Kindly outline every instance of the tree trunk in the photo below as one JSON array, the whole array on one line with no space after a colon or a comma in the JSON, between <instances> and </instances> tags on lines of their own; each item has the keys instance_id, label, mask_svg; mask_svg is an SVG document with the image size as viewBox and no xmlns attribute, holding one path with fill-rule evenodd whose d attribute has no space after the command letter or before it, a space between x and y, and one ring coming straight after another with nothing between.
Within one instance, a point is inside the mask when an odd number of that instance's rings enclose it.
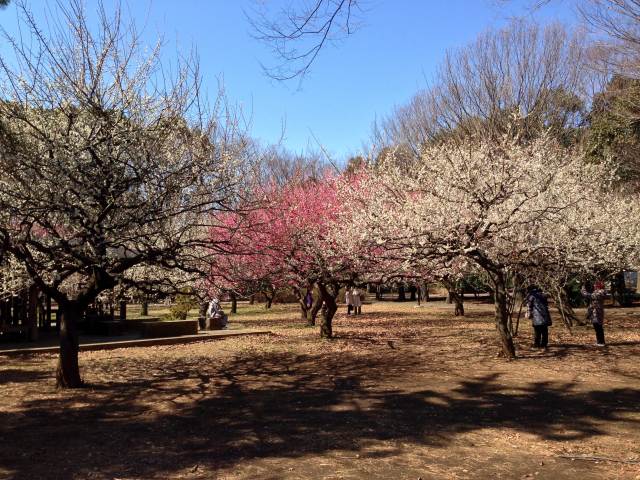
<instances>
[{"instance_id":1,"label":"tree trunk","mask_svg":"<svg viewBox=\"0 0 640 480\"><path fill-rule=\"evenodd\" d=\"M294 294L295 294L298 301L300 307L301 319L307 321L308 319L308 310L306 303L306 290L303 294L303 290L295 287L293 287Z\"/></svg>"},{"instance_id":2,"label":"tree trunk","mask_svg":"<svg viewBox=\"0 0 640 480\"><path fill-rule=\"evenodd\" d=\"M452 294L452 299L454 303L455 307L454 312L454 316L463 316L465 315L464 308L464 302L463 297L460 293L453 289Z\"/></svg>"},{"instance_id":3,"label":"tree trunk","mask_svg":"<svg viewBox=\"0 0 640 480\"><path fill-rule=\"evenodd\" d=\"M417 287L413 285L412 284L409 288L410 296L410 301L416 301L416 297Z\"/></svg>"},{"instance_id":4,"label":"tree trunk","mask_svg":"<svg viewBox=\"0 0 640 480\"><path fill-rule=\"evenodd\" d=\"M208 329L207 320L207 315L206 315L208 308L208 303L204 301L199 303L199 313L198 320L199 328L204 330Z\"/></svg>"},{"instance_id":5,"label":"tree trunk","mask_svg":"<svg viewBox=\"0 0 640 480\"><path fill-rule=\"evenodd\" d=\"M382 300L382 289L381 285L377 285L376 288L376 300Z\"/></svg>"},{"instance_id":6,"label":"tree trunk","mask_svg":"<svg viewBox=\"0 0 640 480\"><path fill-rule=\"evenodd\" d=\"M337 309L337 304L336 300L339 289L338 285L333 288L329 287L319 282L318 287L324 303L322 309L322 321L320 331L321 338L333 338L332 325L332 321Z\"/></svg>"},{"instance_id":7,"label":"tree trunk","mask_svg":"<svg viewBox=\"0 0 640 480\"><path fill-rule=\"evenodd\" d=\"M77 325L80 319L82 312L80 306L73 302L67 302L65 305L59 304L60 340L60 348L59 359L56 374L56 385L60 388L77 388L82 387L83 383L80 376L78 360L79 341L77 329Z\"/></svg>"},{"instance_id":8,"label":"tree trunk","mask_svg":"<svg viewBox=\"0 0 640 480\"><path fill-rule=\"evenodd\" d=\"M249 299L249 303L250 305L254 305L255 301L255 295L251 295Z\"/></svg>"},{"instance_id":9,"label":"tree trunk","mask_svg":"<svg viewBox=\"0 0 640 480\"><path fill-rule=\"evenodd\" d=\"M403 284L402 283L399 287L398 292L398 301L406 301L406 297L405 288Z\"/></svg>"},{"instance_id":10,"label":"tree trunk","mask_svg":"<svg viewBox=\"0 0 640 480\"><path fill-rule=\"evenodd\" d=\"M119 303L119 318L121 321L125 321L126 319L127 304L126 300L120 300Z\"/></svg>"},{"instance_id":11,"label":"tree trunk","mask_svg":"<svg viewBox=\"0 0 640 480\"><path fill-rule=\"evenodd\" d=\"M272 305L275 295L275 291L272 290L270 291L265 290L261 292L264 295L265 299L265 309L269 309L273 306Z\"/></svg>"},{"instance_id":12,"label":"tree trunk","mask_svg":"<svg viewBox=\"0 0 640 480\"><path fill-rule=\"evenodd\" d=\"M312 306L310 312L308 323L309 326L315 326L318 312L320 311L323 303L322 296L323 295L317 295L314 299L313 305Z\"/></svg>"},{"instance_id":13,"label":"tree trunk","mask_svg":"<svg viewBox=\"0 0 640 480\"><path fill-rule=\"evenodd\" d=\"M575 324L580 325L585 325L587 324L586 320L579 318L575 313L571 305L566 289L563 287L558 287L555 297L556 308L568 329Z\"/></svg>"},{"instance_id":14,"label":"tree trunk","mask_svg":"<svg viewBox=\"0 0 640 480\"><path fill-rule=\"evenodd\" d=\"M417 285L417 303L419 307L423 302L429 301L428 300L428 296L426 290L426 284L424 281L420 281Z\"/></svg>"},{"instance_id":15,"label":"tree trunk","mask_svg":"<svg viewBox=\"0 0 640 480\"><path fill-rule=\"evenodd\" d=\"M457 280L449 278L444 278L443 283L448 293L448 303L453 303L455 307L454 308L454 316L464 316L464 298L459 288Z\"/></svg>"},{"instance_id":16,"label":"tree trunk","mask_svg":"<svg viewBox=\"0 0 640 480\"><path fill-rule=\"evenodd\" d=\"M230 295L231 304L231 308L230 313L235 314L237 313L237 296L235 292L231 292Z\"/></svg>"},{"instance_id":17,"label":"tree trunk","mask_svg":"<svg viewBox=\"0 0 640 480\"><path fill-rule=\"evenodd\" d=\"M504 277L501 272L493 275L494 285L494 298L496 327L498 331L502 348L502 352L507 359L515 359L515 348L509 326L510 316L508 310L508 299L506 289L506 285Z\"/></svg>"},{"instance_id":18,"label":"tree trunk","mask_svg":"<svg viewBox=\"0 0 640 480\"><path fill-rule=\"evenodd\" d=\"M149 305L147 297L145 295L142 302L141 307L141 316L148 316L148 309Z\"/></svg>"}]
</instances>

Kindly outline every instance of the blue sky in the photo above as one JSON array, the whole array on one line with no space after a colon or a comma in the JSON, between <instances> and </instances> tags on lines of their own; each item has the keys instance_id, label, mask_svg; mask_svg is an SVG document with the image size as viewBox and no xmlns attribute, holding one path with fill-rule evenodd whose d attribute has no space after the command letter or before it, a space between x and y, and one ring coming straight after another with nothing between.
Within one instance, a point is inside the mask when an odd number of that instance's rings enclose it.
<instances>
[{"instance_id":1,"label":"blue sky","mask_svg":"<svg viewBox=\"0 0 640 480\"><path fill-rule=\"evenodd\" d=\"M210 90L214 91L222 80L230 101L240 104L251 121L251 135L265 143L278 142L285 127L283 145L296 152L317 148L315 137L338 162L358 153L370 134L372 122L408 100L416 91L425 86L447 49L465 45L487 28L503 25L510 17L532 15L541 23L557 20L570 25L574 20L574 13L568 0L555 0L551 5L533 13L526 8L527 0L379 0L369 1L361 26L354 35L323 50L300 87L297 81L282 83L266 78L259 63L274 63L267 48L253 38L244 12L260 1L275 10L284 0L129 0L125 5L136 18L150 44L161 34L167 43L167 55L196 46L200 56L202 71ZM16 7L11 5L0 12L0 23L10 34L17 28ZM32 2L35 18L44 18L42 0Z\"/></svg>"}]
</instances>

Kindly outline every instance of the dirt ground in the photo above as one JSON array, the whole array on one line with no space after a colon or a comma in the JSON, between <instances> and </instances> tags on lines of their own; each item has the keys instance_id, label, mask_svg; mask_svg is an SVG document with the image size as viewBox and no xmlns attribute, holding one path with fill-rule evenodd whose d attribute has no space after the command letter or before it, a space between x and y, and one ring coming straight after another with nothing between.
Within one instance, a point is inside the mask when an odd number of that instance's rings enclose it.
<instances>
[{"instance_id":1,"label":"dirt ground","mask_svg":"<svg viewBox=\"0 0 640 480\"><path fill-rule=\"evenodd\" d=\"M549 351L532 350L530 326L523 324L517 339L519 360L508 362L498 357L491 305L467 303L465 318L453 318L452 306L438 301L421 308L409 303L383 302L364 306L364 315L346 318L343 308L335 320L335 340L319 340L317 329L305 328L294 306L276 306L268 313L246 305L232 321L259 328L269 327L274 334L178 346L149 347L81 353L81 369L88 387L79 391L56 391L53 380L55 356L0 357L0 478L23 479L459 479L481 478L592 479L640 478L640 309L608 309L607 349L595 348L592 329L576 328L571 334L558 322L551 328Z\"/></svg>"}]
</instances>

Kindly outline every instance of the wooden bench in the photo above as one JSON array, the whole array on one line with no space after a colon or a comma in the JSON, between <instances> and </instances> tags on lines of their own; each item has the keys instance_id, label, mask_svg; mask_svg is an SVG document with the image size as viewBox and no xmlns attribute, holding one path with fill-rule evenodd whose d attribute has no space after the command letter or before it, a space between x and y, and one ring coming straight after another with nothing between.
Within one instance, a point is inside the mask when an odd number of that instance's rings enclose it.
<instances>
[{"instance_id":1,"label":"wooden bench","mask_svg":"<svg viewBox=\"0 0 640 480\"><path fill-rule=\"evenodd\" d=\"M198 319L192 320L160 321L150 321L142 322L142 337L147 338L170 337L186 335L196 335L198 332Z\"/></svg>"}]
</instances>

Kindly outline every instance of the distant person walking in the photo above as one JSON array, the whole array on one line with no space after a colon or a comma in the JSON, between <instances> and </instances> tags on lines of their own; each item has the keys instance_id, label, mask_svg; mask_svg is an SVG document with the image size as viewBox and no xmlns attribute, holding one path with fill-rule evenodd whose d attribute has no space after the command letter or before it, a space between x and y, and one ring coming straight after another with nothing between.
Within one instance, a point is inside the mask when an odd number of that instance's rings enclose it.
<instances>
[{"instance_id":1,"label":"distant person walking","mask_svg":"<svg viewBox=\"0 0 640 480\"><path fill-rule=\"evenodd\" d=\"M313 296L311 290L307 290L307 292L305 298L305 305L307 309L310 309L312 307L313 303Z\"/></svg>"},{"instance_id":2,"label":"distant person walking","mask_svg":"<svg viewBox=\"0 0 640 480\"><path fill-rule=\"evenodd\" d=\"M548 345L548 327L552 325L551 317L549 312L547 299L543 292L537 286L532 286L528 288L527 296L525 300L527 307L526 315L531 320L534 331L534 348L541 348L546 349Z\"/></svg>"},{"instance_id":3,"label":"distant person walking","mask_svg":"<svg viewBox=\"0 0 640 480\"><path fill-rule=\"evenodd\" d=\"M347 315L350 315L353 308L353 301L352 292L350 287L345 288L345 302L347 305Z\"/></svg>"},{"instance_id":4,"label":"distant person walking","mask_svg":"<svg viewBox=\"0 0 640 480\"><path fill-rule=\"evenodd\" d=\"M358 288L354 287L352 291L352 301L355 315L356 314L357 315L361 314L362 304L361 294Z\"/></svg>"},{"instance_id":5,"label":"distant person walking","mask_svg":"<svg viewBox=\"0 0 640 480\"><path fill-rule=\"evenodd\" d=\"M592 324L596 334L596 346L603 347L605 346L604 325L604 299L606 295L604 288L604 283L599 281L594 284L590 282L586 282L582 288L581 292L587 303L587 318Z\"/></svg>"}]
</instances>

